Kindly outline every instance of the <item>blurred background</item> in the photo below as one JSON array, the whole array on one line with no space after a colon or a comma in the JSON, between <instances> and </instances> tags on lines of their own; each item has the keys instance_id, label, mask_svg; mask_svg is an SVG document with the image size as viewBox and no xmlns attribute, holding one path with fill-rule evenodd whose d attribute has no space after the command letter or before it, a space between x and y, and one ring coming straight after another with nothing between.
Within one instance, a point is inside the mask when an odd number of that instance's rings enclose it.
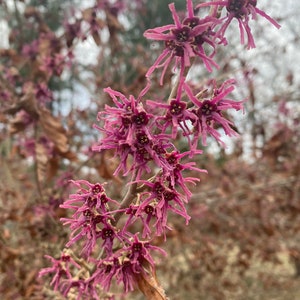
<instances>
[{"instance_id":1,"label":"blurred background","mask_svg":"<svg viewBox=\"0 0 300 300\"><path fill-rule=\"evenodd\" d=\"M68 230L64 229L59 219L67 213L58 207L67 198L70 191L68 179L83 179L109 182L107 192L113 199L120 199L122 192L119 187L125 184L125 178L113 177L114 163L108 163L112 153L93 153L90 147L100 138L99 133L91 127L97 122L97 113L111 102L102 89L109 86L127 95L138 95L145 85L145 74L163 48L162 44L146 40L142 35L146 29L173 23L167 4L174 1L178 11L185 11L185 1L107 0L89 1L65 0L2 0L0 4L0 263L0 299L60 299L60 296L36 278L39 269L49 266L43 255L59 255L67 240ZM221 80L236 78L237 84L233 97L238 100L247 98L244 114L236 113L230 116L235 121L240 137L233 139L223 138L229 146L224 150L212 140L198 159L199 167L207 169L209 175L201 175L201 183L192 189L194 194L187 208L192 218L188 228L181 219L170 218L173 229L168 235L167 243L157 238L156 243L168 252L168 257L158 263L158 278L170 299L231 299L280 299L289 300L300 299L300 180L299 176L300 154L300 92L300 24L298 18L300 11L300 2L290 0L282 1L259 0L257 6L278 21L282 27L278 30L262 16L250 23L257 47L248 51L240 43L238 26L233 22L227 31L228 47L218 49L216 60L221 67L209 74L197 60L190 73L191 82L200 88L213 77ZM159 86L159 71L153 77L153 84L147 98L162 100L170 93L173 75L170 69L166 76L166 85L162 90ZM144 299L137 293L132 293L126 299ZM179 139L178 144L181 149L187 148L186 141Z\"/></svg>"}]
</instances>

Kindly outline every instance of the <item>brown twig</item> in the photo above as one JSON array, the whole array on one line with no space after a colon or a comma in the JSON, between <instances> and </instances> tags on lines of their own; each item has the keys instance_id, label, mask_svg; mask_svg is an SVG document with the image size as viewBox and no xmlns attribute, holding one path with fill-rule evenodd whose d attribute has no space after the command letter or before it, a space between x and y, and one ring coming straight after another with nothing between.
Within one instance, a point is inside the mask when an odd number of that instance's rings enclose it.
<instances>
[{"instance_id":1,"label":"brown twig","mask_svg":"<svg viewBox=\"0 0 300 300\"><path fill-rule=\"evenodd\" d=\"M120 210L121 210L128 207L133 201L136 197L137 193L137 183L135 182L131 184L130 185L125 196L124 197L120 205ZM113 222L112 222L115 227L116 225L120 219L123 213L124 212L120 211L115 213ZM134 181L136 179L137 171L136 169L132 177L132 181Z\"/></svg>"}]
</instances>

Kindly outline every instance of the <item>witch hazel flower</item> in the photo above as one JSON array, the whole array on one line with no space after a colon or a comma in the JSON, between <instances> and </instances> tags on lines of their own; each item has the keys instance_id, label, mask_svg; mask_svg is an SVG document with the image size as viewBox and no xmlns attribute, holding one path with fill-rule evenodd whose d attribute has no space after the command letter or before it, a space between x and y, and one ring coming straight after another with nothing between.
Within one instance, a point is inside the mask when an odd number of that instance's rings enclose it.
<instances>
[{"instance_id":1,"label":"witch hazel flower","mask_svg":"<svg viewBox=\"0 0 300 300\"><path fill-rule=\"evenodd\" d=\"M175 60L175 68L179 67L181 77L183 77L185 67L190 67L191 63L191 58L196 57L200 57L208 71L212 72L212 66L217 67L217 65L212 58L215 53L215 39L210 38L214 35L213 28L221 22L216 17L207 16L206 18L202 19L194 15L192 0L187 0L187 17L181 22L175 8L174 3L169 4L169 8L172 13L174 24L170 24L152 29L145 30L144 36L149 39L165 42L165 48L153 65L146 74L146 77L150 77L154 70L162 67L163 69L160 80L160 84L163 85L164 76L168 67L173 60ZM204 46L206 42L214 51L208 55L205 53Z\"/></svg>"},{"instance_id":2,"label":"witch hazel flower","mask_svg":"<svg viewBox=\"0 0 300 300\"><path fill-rule=\"evenodd\" d=\"M191 146L192 151L197 148L198 140L201 138L203 146L207 146L207 137L211 136L224 147L227 147L221 138L221 133L217 130L217 126L223 128L225 134L231 137L239 135L233 128L234 124L221 113L229 109L242 110L244 101L236 101L227 98L227 95L231 93L234 89L233 83L236 81L232 80L229 80L222 84L220 88L214 90L213 95L207 99L198 99L193 93L188 84L185 83L184 88L189 98L195 106L193 110L196 117L193 124L194 137Z\"/></svg>"},{"instance_id":3,"label":"witch hazel flower","mask_svg":"<svg viewBox=\"0 0 300 300\"><path fill-rule=\"evenodd\" d=\"M75 194L71 194L68 199L59 207L67 209L75 209L77 212L78 208L80 212L86 209L93 209L99 213L106 213L110 210L109 206L111 205L118 206L119 204L117 201L112 199L107 196L104 188L104 184L97 183L93 184L85 180L70 180L68 181L79 188ZM75 205L81 202L81 206Z\"/></svg>"},{"instance_id":4,"label":"witch hazel flower","mask_svg":"<svg viewBox=\"0 0 300 300\"><path fill-rule=\"evenodd\" d=\"M160 216L157 205L153 202L154 203L144 206L143 213L140 214L143 220L143 228L142 237L145 238L150 238L153 232L152 227L155 228L155 235L158 236L164 236L164 240L166 240L166 232L172 230L171 226L164 222L164 219ZM151 225L150 221L151 223L152 221L153 225Z\"/></svg>"},{"instance_id":5,"label":"witch hazel flower","mask_svg":"<svg viewBox=\"0 0 300 300\"><path fill-rule=\"evenodd\" d=\"M166 158L169 164L172 166L171 171L162 173L167 180L170 187L174 188L180 187L184 194L184 199L188 199L185 202L189 200L192 194L186 184L190 184L197 185L195 184L201 180L197 177L184 177L183 174L184 170L191 171L195 171L201 173L207 173L207 170L196 167L196 162L190 162L182 163L181 160L183 157L187 156L191 157L198 154L202 154L202 150L198 150L188 151L181 153L177 150L167 153Z\"/></svg>"},{"instance_id":6,"label":"witch hazel flower","mask_svg":"<svg viewBox=\"0 0 300 300\"><path fill-rule=\"evenodd\" d=\"M194 118L194 114L190 112L187 108L187 103L182 100L182 89L180 88L177 93L176 98L170 99L169 103L158 103L157 101L149 100L146 101L146 104L153 109L163 109L165 112L163 116L155 116L155 123L162 133L166 133L171 127L171 138L175 139L180 128L185 136L189 137L192 133L189 126L190 121Z\"/></svg>"},{"instance_id":7,"label":"witch hazel flower","mask_svg":"<svg viewBox=\"0 0 300 300\"><path fill-rule=\"evenodd\" d=\"M81 279L73 280L75 279L70 279L68 280L64 280L61 287L62 295L66 298L71 290L72 289L76 289L77 293L77 295L76 300L85 299L84 296L88 296L86 294L87 285L86 287L85 280ZM90 293L89 296L91 295Z\"/></svg>"},{"instance_id":8,"label":"witch hazel flower","mask_svg":"<svg viewBox=\"0 0 300 300\"><path fill-rule=\"evenodd\" d=\"M33 40L31 43L27 44L24 45L22 49L22 54L25 55L23 56L28 58L32 61L34 61L37 57L39 53L39 40Z\"/></svg>"},{"instance_id":9,"label":"witch hazel flower","mask_svg":"<svg viewBox=\"0 0 300 300\"><path fill-rule=\"evenodd\" d=\"M69 247L74 244L78 241L82 239L84 240L84 244L81 253L85 257L89 257L94 249L99 238L101 233L97 228L98 218L91 217L91 213L88 209L81 214L77 217L75 213L71 219L67 218L60 218L64 225L70 225L70 229L72 230L69 241L65 246Z\"/></svg>"},{"instance_id":10,"label":"witch hazel flower","mask_svg":"<svg viewBox=\"0 0 300 300\"><path fill-rule=\"evenodd\" d=\"M148 241L143 241L138 238L139 233L133 235L126 246L116 251L113 255L98 261L96 270L89 280L94 285L100 284L105 291L109 291L109 290L114 279L118 284L123 286L125 294L126 292L133 291L136 285L136 277L143 274L147 277L147 272L155 272L155 263L150 251L157 251L166 256L166 252L162 249L153 245Z\"/></svg>"},{"instance_id":11,"label":"witch hazel flower","mask_svg":"<svg viewBox=\"0 0 300 300\"><path fill-rule=\"evenodd\" d=\"M216 36L220 38L224 38L225 32L233 19L237 19L239 26L241 43L244 44L245 42L245 32L248 40L247 43L247 49L255 48L255 44L251 29L249 25L250 17L255 20L257 19L257 15L261 15L274 25L278 30L281 26L277 22L263 11L256 7L257 3L257 0L227 0L225 1L212 1L200 4L195 7L198 8L215 5L216 6L225 7L227 11L226 17L221 18L223 23L220 29L217 31ZM215 9L213 13L217 14L217 9Z\"/></svg>"},{"instance_id":12,"label":"witch hazel flower","mask_svg":"<svg viewBox=\"0 0 300 300\"><path fill-rule=\"evenodd\" d=\"M94 127L104 134L104 138L100 141L100 145L93 148L94 151L99 151L107 149L114 149L121 153L131 149L129 148L134 144L137 131L143 131L148 133L148 124L151 117L144 109L142 104L140 103L139 99L135 99L131 94L128 99L121 93L110 88L107 88L103 90L108 93L112 99L116 107L105 106L105 111L98 113L98 120L104 122L103 128L94 124Z\"/></svg>"},{"instance_id":13,"label":"witch hazel flower","mask_svg":"<svg viewBox=\"0 0 300 300\"><path fill-rule=\"evenodd\" d=\"M100 291L98 287L97 287L89 280L84 278L83 276L77 275L76 277L63 279L60 286L60 290L63 296L67 298L68 297L70 292L72 293L72 299L75 299L74 296L77 295L76 300L88 299L99 300L112 300L116 299L112 296L108 294L106 294Z\"/></svg>"},{"instance_id":14,"label":"witch hazel flower","mask_svg":"<svg viewBox=\"0 0 300 300\"><path fill-rule=\"evenodd\" d=\"M63 208L70 209L75 211L71 218L60 218L64 225L69 225L71 230L72 230L69 242L65 245L69 247L80 240L84 241L83 247L81 253L84 257L89 257L97 244L97 240L102 238L103 242L102 246L106 251L107 253L111 253L114 239L116 237L122 240L117 231L110 223L113 219L112 213L115 211L110 211L107 204L109 201L118 203L116 201L112 200L105 195L103 186L100 183L92 184L87 181L81 180L79 181L73 181L74 184L80 187L76 194L72 194L68 200L59 207Z\"/></svg>"},{"instance_id":15,"label":"witch hazel flower","mask_svg":"<svg viewBox=\"0 0 300 300\"><path fill-rule=\"evenodd\" d=\"M136 100L131 94L128 100L125 95L109 88L104 90L109 94L117 107L111 107L106 105L104 112L99 113L98 120L105 122L102 127L97 125L93 126L103 134L103 136L98 145L93 146L93 151L111 150L115 150L115 156L119 156L121 162L113 174L116 175L122 171L124 176L137 169L139 179L143 172L149 173L151 169L148 163L153 162L159 167L167 167L165 159L163 154L165 153L167 148L173 147L168 137L160 134L153 134L154 128L153 116L146 111L141 102L141 94ZM134 160L129 170L127 162L130 155Z\"/></svg>"},{"instance_id":16,"label":"witch hazel flower","mask_svg":"<svg viewBox=\"0 0 300 300\"><path fill-rule=\"evenodd\" d=\"M154 232L152 228L155 228L155 234L158 236L165 235L166 230L172 230L172 228L167 225L163 225L160 218L157 217L156 207L155 203L153 203L145 206L142 212L137 213L140 206L131 204L127 209L124 209L124 213L126 214L127 218L126 222L122 227L122 232L127 233L130 226L138 222L138 219L141 223L142 233L142 238L151 238Z\"/></svg>"},{"instance_id":17,"label":"witch hazel flower","mask_svg":"<svg viewBox=\"0 0 300 300\"><path fill-rule=\"evenodd\" d=\"M139 196L136 204L129 207L124 211L128 216L127 222L125 224L123 230L127 230L127 227L135 222L139 219L142 221L143 237L150 237L153 231L150 227L150 221L156 229L156 235L160 236L162 235L166 237L166 231L171 229L167 223L167 217L169 210L184 217L187 224L190 218L186 211L185 206L192 194L187 185L188 184L195 184L201 180L197 177L184 177L182 173L186 170L206 173L207 171L196 167L196 162L191 162L181 163L181 159L186 156L193 156L197 154L201 154L202 150L196 150L192 153L189 151L182 153L175 149L174 151L165 153L164 156L168 164L168 168L162 169L160 173L156 177L155 181L153 182L145 180L137 180L136 183L140 183L143 188L148 187L148 191L142 192ZM182 193L177 192L177 188L181 188Z\"/></svg>"},{"instance_id":18,"label":"witch hazel flower","mask_svg":"<svg viewBox=\"0 0 300 300\"><path fill-rule=\"evenodd\" d=\"M105 292L109 291L113 280L115 276L120 265L117 255L113 255L108 257L107 258L96 261L96 270L88 280L91 284L91 285L95 286L100 285Z\"/></svg>"},{"instance_id":19,"label":"witch hazel flower","mask_svg":"<svg viewBox=\"0 0 300 300\"><path fill-rule=\"evenodd\" d=\"M174 188L166 186L166 183L163 177L158 177L155 182L151 182L142 180L138 181L146 186L150 187L150 190L144 192L140 194L140 203L136 213L137 217L148 210L152 214L150 207L153 207L155 210L156 224L154 225L158 225L161 230L160 233L157 229L156 234L159 235L164 235L166 238L165 231L170 228L167 224L168 211L171 211L178 215L182 216L186 221L187 225L191 217L187 213L184 202L185 204L187 201L183 195L177 192Z\"/></svg>"},{"instance_id":20,"label":"witch hazel flower","mask_svg":"<svg viewBox=\"0 0 300 300\"><path fill-rule=\"evenodd\" d=\"M68 279L72 279L72 275L70 269L71 265L79 269L82 268L70 257L72 256L63 253L59 259L56 259L48 255L44 256L52 262L52 266L47 268L42 269L39 273L39 277L46 276L44 275L50 274L54 274L51 282L50 285L53 286L54 290L58 290L62 281L67 278Z\"/></svg>"},{"instance_id":21,"label":"witch hazel flower","mask_svg":"<svg viewBox=\"0 0 300 300\"><path fill-rule=\"evenodd\" d=\"M128 252L127 256L133 264L134 266L147 265L144 267L150 266L152 270L155 270L155 263L150 253L150 251L157 251L161 253L162 255L166 256L166 252L161 248L153 245L148 241L142 241L138 239L138 233L136 233L131 239L130 244L129 246L124 248L123 252ZM135 272L139 272L138 268L137 270L136 268Z\"/></svg>"}]
</instances>

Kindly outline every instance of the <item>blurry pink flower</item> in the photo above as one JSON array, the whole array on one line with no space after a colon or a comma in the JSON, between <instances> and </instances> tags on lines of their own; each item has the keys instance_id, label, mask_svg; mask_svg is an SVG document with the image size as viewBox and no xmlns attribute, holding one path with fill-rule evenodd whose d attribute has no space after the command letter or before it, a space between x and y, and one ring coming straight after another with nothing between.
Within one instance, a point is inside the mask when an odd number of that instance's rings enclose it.
<instances>
[{"instance_id":1,"label":"blurry pink flower","mask_svg":"<svg viewBox=\"0 0 300 300\"><path fill-rule=\"evenodd\" d=\"M31 60L34 61L38 55L39 51L39 40L33 40L32 42L24 45L22 49L22 54L27 57Z\"/></svg>"},{"instance_id":2,"label":"blurry pink flower","mask_svg":"<svg viewBox=\"0 0 300 300\"><path fill-rule=\"evenodd\" d=\"M224 38L225 32L232 20L235 18L237 19L239 25L241 42L243 45L245 42L245 31L248 39L247 46L248 49L255 48L255 44L249 23L251 15L252 19L256 19L258 14L262 16L272 23L275 27L279 29L280 25L272 18L264 12L256 7L257 3L257 0L225 0L223 1L213 1L197 5L196 8L199 8L213 5L226 7L227 13L225 17L220 19L224 22L220 29L217 31L216 36L220 38ZM217 14L218 9L215 9L213 14Z\"/></svg>"},{"instance_id":3,"label":"blurry pink flower","mask_svg":"<svg viewBox=\"0 0 300 300\"><path fill-rule=\"evenodd\" d=\"M53 96L52 92L49 88L46 83L42 82L38 83L37 83L34 89L35 95L40 104L44 104L52 100L53 100Z\"/></svg>"},{"instance_id":4,"label":"blurry pink flower","mask_svg":"<svg viewBox=\"0 0 300 300\"><path fill-rule=\"evenodd\" d=\"M72 265L79 269L80 269L80 265L79 265L68 255L62 254L60 258L61 259L55 259L51 256L45 255L45 257L51 260L52 264L52 266L47 268L42 269L39 273L39 277L43 276L49 273L54 273L54 275L50 284L54 286L54 290L58 290L62 280L65 278L71 279L73 277L72 276L69 269L71 264Z\"/></svg>"}]
</instances>

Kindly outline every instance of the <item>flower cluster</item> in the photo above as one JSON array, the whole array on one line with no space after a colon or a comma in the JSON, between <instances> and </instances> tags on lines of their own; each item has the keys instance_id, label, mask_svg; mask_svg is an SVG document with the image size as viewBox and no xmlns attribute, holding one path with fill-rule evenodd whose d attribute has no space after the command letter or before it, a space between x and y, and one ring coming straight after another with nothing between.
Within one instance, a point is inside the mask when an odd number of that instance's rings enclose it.
<instances>
[{"instance_id":1,"label":"flower cluster","mask_svg":"<svg viewBox=\"0 0 300 300\"><path fill-rule=\"evenodd\" d=\"M140 241L136 235L134 235L126 248L124 247L118 250L111 256L105 259L98 261L97 269L90 280L94 286L100 284L105 291L109 291L113 277L118 283L122 283L124 286L124 292L133 291L136 284L136 277L142 273L146 273L146 268L155 269L155 262L150 254L150 250L155 250L161 252L164 256L166 253L160 248L152 245L148 242Z\"/></svg>"},{"instance_id":2,"label":"flower cluster","mask_svg":"<svg viewBox=\"0 0 300 300\"><path fill-rule=\"evenodd\" d=\"M187 3L187 16L181 23L173 2L169 6L174 22L175 23L152 29L148 29L144 34L146 38L165 42L165 48L152 67L147 72L146 77L149 77L155 70L157 68L163 67L163 70L160 83L163 84L163 78L168 66L172 60L175 60L175 67L179 67L181 71L179 76L183 76L184 67L190 67L192 58L197 56L201 58L208 71L212 71L212 66L217 67L217 65L212 59L215 53L216 44L221 43L226 43L225 39L216 40L214 28L221 22L215 16L209 16L202 18L195 16L192 1L188 0ZM205 53L205 46L208 45L211 49L210 53Z\"/></svg>"},{"instance_id":3,"label":"flower cluster","mask_svg":"<svg viewBox=\"0 0 300 300\"><path fill-rule=\"evenodd\" d=\"M241 42L244 43L244 29L248 37L248 49L255 46L249 25L249 16L255 19L257 14L262 15L278 28L279 26L274 20L256 7L256 1L248 0L214 1L197 5L196 10L211 5L210 14L203 18L196 16L192 0L186 0L186 15L181 21L173 3L168 5L175 23L147 30L144 34L146 38L165 42L165 48L147 72L148 83L137 97L131 95L127 96L108 87L104 90L112 100L113 106L106 105L103 111L98 113L99 124L93 126L101 133L101 139L92 149L97 152L108 150L114 152L114 159L119 163L113 175L122 174L127 180L128 192L121 202L108 198L103 185L99 183L93 184L84 180L72 181L79 189L60 207L74 211L71 217L61 219L64 225L70 226L71 236L66 246L69 247L81 241L82 245L81 255L94 265L87 279L80 281L72 281L68 271L64 272L67 278L64 282L60 282L62 266L61 260L52 259L54 266L41 271L41 275L51 272L55 274L52 283L67 295L70 288L76 286L81 294L90 291L93 298L98 285L107 293L114 282L123 285L125 293L134 289L140 275L146 277L155 272L155 262L150 253L154 250L164 254L163 250L153 245L151 240L156 236L163 236L166 241L168 231L172 229L169 223L169 214L174 214L183 218L187 225L190 219L186 206L192 195L191 186L200 181L199 174L207 171L197 167L195 156L203 153L199 145L206 146L209 137L214 139L223 146L226 146L221 137L221 132L230 137L237 135L234 124L228 117L227 110L241 111L245 100L235 101L228 96L234 91L235 79L230 79L220 83L215 80L197 90L186 79L188 70L194 58L199 57L204 66L209 72L218 65L213 59L219 45L228 45L224 32L234 17L238 20L241 36ZM173 60L178 71L178 78L168 99L161 101L145 98L151 87L150 77L156 69L163 68L159 84L163 85L164 74ZM188 150L184 152L176 147L176 142L183 139ZM219 10L224 8L228 11L224 17ZM120 215L123 221L119 226Z\"/></svg>"},{"instance_id":4,"label":"flower cluster","mask_svg":"<svg viewBox=\"0 0 300 300\"><path fill-rule=\"evenodd\" d=\"M248 39L248 49L256 47L254 41L249 24L250 16L255 20L258 14L264 17L272 23L275 27L280 28L280 25L273 19L261 10L256 7L257 0L238 0L216 1L203 3L196 5L195 9L212 6L211 14L203 18L195 16L192 0L187 0L187 15L181 22L175 9L174 2L168 5L175 23L164 26L146 30L144 36L149 39L165 42L165 48L152 66L147 72L146 77L150 77L153 72L158 68L163 68L160 83L163 84L163 79L166 71L169 65L173 60L175 61L174 68L180 68L180 77L184 76L184 71L186 67L190 67L192 58L199 57L203 62L207 70L211 72L213 67L219 67L213 59L216 53L216 47L221 44L226 46L228 43L225 34L226 30L233 19L237 19L239 24L241 39L241 43L245 44L245 31ZM223 17L219 17L219 9L226 8L227 14Z\"/></svg>"},{"instance_id":5,"label":"flower cluster","mask_svg":"<svg viewBox=\"0 0 300 300\"><path fill-rule=\"evenodd\" d=\"M89 183L88 181L81 180L72 183L80 187L76 194L72 194L69 199L62 204L61 207L67 209L75 210L75 211L71 218L62 218L61 220L64 225L69 225L72 231L69 242L65 245L68 247L77 242L78 240L83 239L84 243L81 253L84 257L89 257L97 244L97 240L99 239L103 240L102 246L108 254L112 253L113 242L115 238L122 240L116 230L111 224L111 220L113 219L109 205L113 204L118 205L116 201L109 198L106 194L103 185L98 183L94 184ZM79 206L75 204L82 204Z\"/></svg>"}]
</instances>

